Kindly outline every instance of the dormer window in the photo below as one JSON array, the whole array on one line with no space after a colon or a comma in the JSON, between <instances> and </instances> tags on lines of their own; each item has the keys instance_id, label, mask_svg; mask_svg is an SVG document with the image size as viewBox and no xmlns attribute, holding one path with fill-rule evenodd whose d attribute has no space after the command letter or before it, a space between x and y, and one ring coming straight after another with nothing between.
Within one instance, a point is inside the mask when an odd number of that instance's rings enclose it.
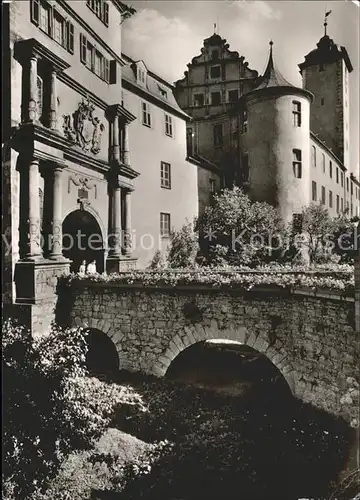
<instances>
[{"instance_id":1,"label":"dormer window","mask_svg":"<svg viewBox=\"0 0 360 500\"><path fill-rule=\"evenodd\" d=\"M167 91L160 86L158 84L158 89L160 93L162 96L163 97L167 98Z\"/></svg>"},{"instance_id":2,"label":"dormer window","mask_svg":"<svg viewBox=\"0 0 360 500\"><path fill-rule=\"evenodd\" d=\"M139 67L138 65L137 72L137 79L138 83L145 86L146 84L146 72L143 67Z\"/></svg>"}]
</instances>

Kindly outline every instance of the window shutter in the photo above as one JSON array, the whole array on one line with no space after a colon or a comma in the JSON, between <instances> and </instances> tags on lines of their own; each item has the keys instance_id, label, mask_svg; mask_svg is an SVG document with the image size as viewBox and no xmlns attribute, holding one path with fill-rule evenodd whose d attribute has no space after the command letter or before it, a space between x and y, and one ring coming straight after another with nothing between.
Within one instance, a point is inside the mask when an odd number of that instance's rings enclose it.
<instances>
[{"instance_id":1,"label":"window shutter","mask_svg":"<svg viewBox=\"0 0 360 500\"><path fill-rule=\"evenodd\" d=\"M109 6L107 2L104 2L103 9L103 21L106 26L110 25L109 24Z\"/></svg>"},{"instance_id":2,"label":"window shutter","mask_svg":"<svg viewBox=\"0 0 360 500\"><path fill-rule=\"evenodd\" d=\"M31 20L34 24L38 25L39 23L39 14L40 4L40 0L31 0Z\"/></svg>"},{"instance_id":3,"label":"window shutter","mask_svg":"<svg viewBox=\"0 0 360 500\"><path fill-rule=\"evenodd\" d=\"M81 33L80 34L80 59L82 63L86 64L86 60L87 44L87 40L85 36Z\"/></svg>"},{"instance_id":4,"label":"window shutter","mask_svg":"<svg viewBox=\"0 0 360 500\"><path fill-rule=\"evenodd\" d=\"M112 84L116 84L117 82L117 61L115 60L111 60L110 63L110 68L109 83Z\"/></svg>"},{"instance_id":5,"label":"window shutter","mask_svg":"<svg viewBox=\"0 0 360 500\"><path fill-rule=\"evenodd\" d=\"M109 66L110 64L108 59L106 58L104 58L104 80L108 83L110 83L110 70Z\"/></svg>"},{"instance_id":6,"label":"window shutter","mask_svg":"<svg viewBox=\"0 0 360 500\"><path fill-rule=\"evenodd\" d=\"M74 25L69 21L67 21L66 26L66 48L72 55L74 52Z\"/></svg>"}]
</instances>

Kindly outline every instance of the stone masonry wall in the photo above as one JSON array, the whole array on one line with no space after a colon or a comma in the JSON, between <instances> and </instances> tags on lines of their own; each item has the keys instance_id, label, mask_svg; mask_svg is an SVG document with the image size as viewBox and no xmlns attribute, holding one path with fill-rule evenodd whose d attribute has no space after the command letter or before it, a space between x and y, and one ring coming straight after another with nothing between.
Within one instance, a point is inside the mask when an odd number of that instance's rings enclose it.
<instances>
[{"instance_id":1,"label":"stone masonry wall","mask_svg":"<svg viewBox=\"0 0 360 500\"><path fill-rule=\"evenodd\" d=\"M112 286L97 283L80 287L73 291L70 309L70 324L99 329L107 334L117 347L121 368L163 376L173 359L184 349L196 342L212 338L236 340L253 347L267 356L285 377L296 396L319 407L352 420L358 417L358 400L353 390L351 398L343 398L358 375L358 345L354 324L354 299L342 297L328 293L316 297L310 292L285 293L278 290L262 292L223 291L191 287L160 289L135 286Z\"/></svg>"}]
</instances>

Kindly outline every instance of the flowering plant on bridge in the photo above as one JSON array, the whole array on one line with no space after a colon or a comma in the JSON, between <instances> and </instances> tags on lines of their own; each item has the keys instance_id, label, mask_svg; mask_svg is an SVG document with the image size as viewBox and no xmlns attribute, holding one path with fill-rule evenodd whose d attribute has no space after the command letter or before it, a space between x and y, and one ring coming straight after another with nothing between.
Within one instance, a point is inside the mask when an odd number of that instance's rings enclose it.
<instances>
[{"instance_id":1,"label":"flowering plant on bridge","mask_svg":"<svg viewBox=\"0 0 360 500\"><path fill-rule=\"evenodd\" d=\"M69 286L81 282L85 284L98 283L113 285L140 285L146 287L173 287L185 285L199 286L210 286L214 288L241 288L248 290L264 286L273 286L292 289L304 288L314 290L332 290L347 294L352 294L354 290L354 277L352 265L329 265L312 267L279 265L268 265L252 269L245 266L232 267L228 266L218 267L205 267L193 269L171 269L134 271L114 274L99 274L82 276L78 274L63 275L62 281Z\"/></svg>"}]
</instances>

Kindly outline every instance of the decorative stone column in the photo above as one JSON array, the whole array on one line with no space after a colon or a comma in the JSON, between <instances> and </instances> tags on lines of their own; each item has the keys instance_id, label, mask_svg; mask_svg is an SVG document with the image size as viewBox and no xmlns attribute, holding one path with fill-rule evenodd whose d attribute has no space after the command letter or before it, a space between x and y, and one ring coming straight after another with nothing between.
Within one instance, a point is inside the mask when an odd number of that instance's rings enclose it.
<instances>
[{"instance_id":1,"label":"decorative stone column","mask_svg":"<svg viewBox=\"0 0 360 500\"><path fill-rule=\"evenodd\" d=\"M122 131L123 137L123 141L122 145L123 149L122 154L122 160L125 165L129 165L130 164L129 159L129 142L128 131L128 127L124 124Z\"/></svg>"},{"instance_id":2,"label":"decorative stone column","mask_svg":"<svg viewBox=\"0 0 360 500\"><path fill-rule=\"evenodd\" d=\"M38 60L37 55L32 54L29 60L29 94L28 113L28 117L29 121L36 121L38 117L37 108L37 64Z\"/></svg>"},{"instance_id":3,"label":"decorative stone column","mask_svg":"<svg viewBox=\"0 0 360 500\"><path fill-rule=\"evenodd\" d=\"M63 260L62 249L62 181L62 167L56 166L53 172L53 203L52 226L52 248L50 256L50 259L55 260Z\"/></svg>"},{"instance_id":4,"label":"decorative stone column","mask_svg":"<svg viewBox=\"0 0 360 500\"><path fill-rule=\"evenodd\" d=\"M124 252L127 257L131 256L132 249L131 234L131 190L126 190L125 193L125 217L124 240Z\"/></svg>"},{"instance_id":5,"label":"decorative stone column","mask_svg":"<svg viewBox=\"0 0 360 500\"><path fill-rule=\"evenodd\" d=\"M28 195L29 199L28 212L28 240L27 259L34 260L42 257L42 252L40 244L40 210L39 187L39 160L33 159L29 162L28 173Z\"/></svg>"},{"instance_id":6,"label":"decorative stone column","mask_svg":"<svg viewBox=\"0 0 360 500\"><path fill-rule=\"evenodd\" d=\"M109 251L109 257L121 257L121 233L122 229L121 220L121 187L117 180L113 192L112 209L112 219L111 230L112 236L111 247Z\"/></svg>"},{"instance_id":7,"label":"decorative stone column","mask_svg":"<svg viewBox=\"0 0 360 500\"><path fill-rule=\"evenodd\" d=\"M57 126L57 77L56 72L54 68L53 67L51 72L50 89L50 104L49 119L49 123L50 129L55 130L56 130Z\"/></svg>"}]
</instances>

